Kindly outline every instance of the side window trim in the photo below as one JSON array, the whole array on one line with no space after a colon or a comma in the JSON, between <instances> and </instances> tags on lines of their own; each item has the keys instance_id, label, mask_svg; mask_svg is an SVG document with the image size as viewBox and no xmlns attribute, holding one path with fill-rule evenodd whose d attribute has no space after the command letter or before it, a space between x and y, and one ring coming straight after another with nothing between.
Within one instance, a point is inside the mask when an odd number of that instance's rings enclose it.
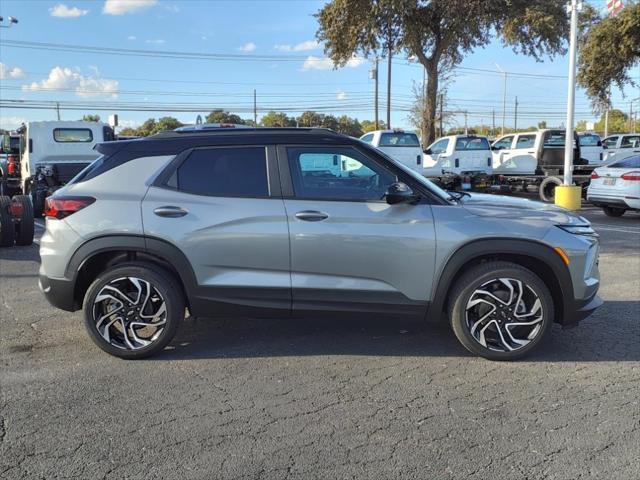
<instances>
[{"instance_id":1,"label":"side window trim","mask_svg":"<svg viewBox=\"0 0 640 480\"><path fill-rule=\"evenodd\" d=\"M280 179L278 169L276 151L274 145L226 145L204 146L188 148L177 154L175 157L155 179L150 186L171 190L179 192L179 188L168 185L168 183L188 157L196 150L207 150L227 148L264 148L265 150L267 177L267 186L268 192L267 196L252 197L241 195L235 196L241 198L282 198L282 193ZM189 192L183 192L188 194L212 197L220 197L215 195L205 195ZM224 196L232 199L234 196Z\"/></svg>"}]
</instances>

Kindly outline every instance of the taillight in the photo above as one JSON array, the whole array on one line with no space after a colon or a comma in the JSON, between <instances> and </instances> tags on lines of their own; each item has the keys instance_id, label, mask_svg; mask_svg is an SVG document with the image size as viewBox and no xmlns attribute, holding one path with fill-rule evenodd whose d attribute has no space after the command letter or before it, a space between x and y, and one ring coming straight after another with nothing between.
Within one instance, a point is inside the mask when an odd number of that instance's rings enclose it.
<instances>
[{"instance_id":1,"label":"taillight","mask_svg":"<svg viewBox=\"0 0 640 480\"><path fill-rule=\"evenodd\" d=\"M620 177L625 180L636 181L640 181L640 171L633 171L625 174Z\"/></svg>"},{"instance_id":2,"label":"taillight","mask_svg":"<svg viewBox=\"0 0 640 480\"><path fill-rule=\"evenodd\" d=\"M52 218L62 219L70 215L79 211L95 202L95 198L89 197L66 197L62 196L58 197L52 196L45 199L45 217Z\"/></svg>"},{"instance_id":3,"label":"taillight","mask_svg":"<svg viewBox=\"0 0 640 480\"><path fill-rule=\"evenodd\" d=\"M590 178L593 180L600 178L600 177L597 173L596 171L593 171Z\"/></svg>"},{"instance_id":4,"label":"taillight","mask_svg":"<svg viewBox=\"0 0 640 480\"><path fill-rule=\"evenodd\" d=\"M17 171L17 164L14 155L8 155L7 160L7 171L9 175L14 175Z\"/></svg>"}]
</instances>

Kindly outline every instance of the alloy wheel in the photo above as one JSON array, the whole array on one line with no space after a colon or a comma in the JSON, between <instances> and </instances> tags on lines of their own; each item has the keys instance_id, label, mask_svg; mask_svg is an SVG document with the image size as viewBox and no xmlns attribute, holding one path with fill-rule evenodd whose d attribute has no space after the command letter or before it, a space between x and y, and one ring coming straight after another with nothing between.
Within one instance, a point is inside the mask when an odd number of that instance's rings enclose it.
<instances>
[{"instance_id":1,"label":"alloy wheel","mask_svg":"<svg viewBox=\"0 0 640 480\"><path fill-rule=\"evenodd\" d=\"M544 311L541 300L533 288L520 280L509 278L496 278L484 283L474 291L469 298L465 311L466 324L472 337L482 346L493 351L504 352L511 352L521 349L535 339L542 329L544 317Z\"/></svg>"},{"instance_id":2,"label":"alloy wheel","mask_svg":"<svg viewBox=\"0 0 640 480\"><path fill-rule=\"evenodd\" d=\"M96 330L106 342L115 347L127 350L137 350L147 347L157 340L164 330L167 319L167 309L165 301L159 290L149 282L140 278L127 276L115 279L103 286L95 297L92 312Z\"/></svg>"}]
</instances>

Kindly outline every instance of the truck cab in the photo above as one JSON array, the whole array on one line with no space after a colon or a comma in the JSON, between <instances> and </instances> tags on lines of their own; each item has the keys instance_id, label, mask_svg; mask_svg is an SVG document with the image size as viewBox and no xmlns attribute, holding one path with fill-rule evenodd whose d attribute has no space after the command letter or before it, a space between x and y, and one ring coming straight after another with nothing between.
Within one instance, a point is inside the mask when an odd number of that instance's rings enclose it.
<instances>
[{"instance_id":1,"label":"truck cab","mask_svg":"<svg viewBox=\"0 0 640 480\"><path fill-rule=\"evenodd\" d=\"M423 174L422 149L421 144L417 134L413 132L409 132L399 129L392 130L381 130L370 132L360 137L360 140L369 144L377 148L390 157L417 172Z\"/></svg>"},{"instance_id":2,"label":"truck cab","mask_svg":"<svg viewBox=\"0 0 640 480\"><path fill-rule=\"evenodd\" d=\"M492 159L490 145L487 137L472 135L452 135L438 139L427 148L424 153L424 176L432 178L440 178L444 175L465 176L492 175Z\"/></svg>"},{"instance_id":3,"label":"truck cab","mask_svg":"<svg viewBox=\"0 0 640 480\"><path fill-rule=\"evenodd\" d=\"M640 153L640 134L633 133L635 134L616 134L608 136L601 141L604 149L604 160L621 160L627 157Z\"/></svg>"},{"instance_id":4,"label":"truck cab","mask_svg":"<svg viewBox=\"0 0 640 480\"><path fill-rule=\"evenodd\" d=\"M602 141L599 135L591 132L578 133L581 155L582 158L587 161L589 165L600 165L603 160L603 151Z\"/></svg>"}]
</instances>

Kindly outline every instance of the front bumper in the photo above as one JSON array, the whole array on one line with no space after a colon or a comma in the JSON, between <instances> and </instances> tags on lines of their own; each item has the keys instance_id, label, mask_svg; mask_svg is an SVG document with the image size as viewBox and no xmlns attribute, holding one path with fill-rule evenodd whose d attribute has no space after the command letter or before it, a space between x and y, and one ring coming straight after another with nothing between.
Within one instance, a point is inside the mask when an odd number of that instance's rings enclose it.
<instances>
[{"instance_id":1,"label":"front bumper","mask_svg":"<svg viewBox=\"0 0 640 480\"><path fill-rule=\"evenodd\" d=\"M41 274L39 277L39 288L49 303L53 306L59 309L71 312L79 310L80 308L74 297L74 284L71 280L65 279L53 279Z\"/></svg>"},{"instance_id":2,"label":"front bumper","mask_svg":"<svg viewBox=\"0 0 640 480\"><path fill-rule=\"evenodd\" d=\"M562 326L563 329L575 327L582 320L590 316L595 310L605 303L596 293L590 298L580 301L576 301L572 310L565 312L565 317Z\"/></svg>"}]
</instances>

